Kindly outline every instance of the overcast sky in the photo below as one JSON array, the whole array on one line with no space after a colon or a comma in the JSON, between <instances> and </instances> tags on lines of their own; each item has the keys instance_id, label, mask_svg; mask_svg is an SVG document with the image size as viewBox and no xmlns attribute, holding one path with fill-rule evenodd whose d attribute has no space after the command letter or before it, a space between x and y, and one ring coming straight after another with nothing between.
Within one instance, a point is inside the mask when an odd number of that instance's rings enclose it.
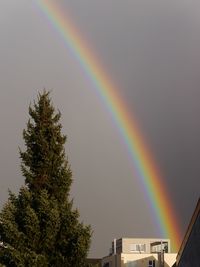
<instances>
[{"instance_id":1,"label":"overcast sky","mask_svg":"<svg viewBox=\"0 0 200 267\"><path fill-rule=\"evenodd\" d=\"M23 147L22 133L28 119L28 105L37 97L37 93L44 88L52 91L52 99L55 107L61 111L62 115L63 132L67 134L68 138L66 149L73 173L74 182L71 191L75 206L79 209L83 221L92 225L94 232L90 256L105 256L114 237L158 237L158 232L154 225L151 211L141 188L133 175L126 148L109 115L83 71L62 40L32 1L22 0L0 0L0 7L0 133L0 206L7 201L9 187L15 193L24 182L20 169L18 146ZM105 71L118 87L123 100L139 122L141 131L145 137L166 184L183 234L185 231L199 196L200 158L200 30L200 2L196 0L78 0L59 0L63 10L68 12L76 26L100 59Z\"/></svg>"}]
</instances>

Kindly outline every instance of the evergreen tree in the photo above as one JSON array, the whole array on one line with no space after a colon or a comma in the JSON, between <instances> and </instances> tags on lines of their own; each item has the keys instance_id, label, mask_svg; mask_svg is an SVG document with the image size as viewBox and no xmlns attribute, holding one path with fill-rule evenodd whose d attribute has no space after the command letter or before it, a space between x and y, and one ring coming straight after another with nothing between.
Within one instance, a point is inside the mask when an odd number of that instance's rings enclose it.
<instances>
[{"instance_id":1,"label":"evergreen tree","mask_svg":"<svg viewBox=\"0 0 200 267\"><path fill-rule=\"evenodd\" d=\"M0 214L0 263L5 265L14 267L25 266L36 267L34 266L82 267L86 265L86 258L90 243L91 233L90 226L85 226L79 222L79 214L77 210L73 208L73 203L69 196L70 188L72 181L72 174L65 153L64 145L67 137L61 134L60 112L56 113L49 97L49 92L45 91L38 95L38 101L34 103L33 107L29 106L29 112L30 118L27 124L27 129L23 131L23 136L25 143L25 151L20 150L21 164L22 173L25 178L25 184L20 190L17 196L9 192L9 198L2 210Z\"/></svg>"}]
</instances>

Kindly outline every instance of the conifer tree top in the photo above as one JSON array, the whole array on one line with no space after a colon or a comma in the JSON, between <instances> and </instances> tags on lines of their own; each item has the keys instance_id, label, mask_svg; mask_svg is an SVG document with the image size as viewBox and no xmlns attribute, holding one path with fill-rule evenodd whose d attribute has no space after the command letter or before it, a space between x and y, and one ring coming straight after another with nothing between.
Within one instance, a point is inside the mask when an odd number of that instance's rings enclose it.
<instances>
[{"instance_id":1,"label":"conifer tree top","mask_svg":"<svg viewBox=\"0 0 200 267\"><path fill-rule=\"evenodd\" d=\"M20 149L20 156L22 160L21 166L23 175L25 176L25 182L30 189L36 191L46 188L50 194L54 194L58 197L63 197L62 202L67 197L70 187L72 181L70 168L68 166L68 162L65 156L65 150L64 145L66 141L66 136L61 133L61 129L62 127L59 121L61 116L60 112L56 113L50 99L49 92L44 91L38 95L38 101L33 103L35 104L29 107L29 112L30 118L27 124L27 129L23 131L23 136L25 143L26 149L23 153ZM65 197L63 194L65 190Z\"/></svg>"}]
</instances>

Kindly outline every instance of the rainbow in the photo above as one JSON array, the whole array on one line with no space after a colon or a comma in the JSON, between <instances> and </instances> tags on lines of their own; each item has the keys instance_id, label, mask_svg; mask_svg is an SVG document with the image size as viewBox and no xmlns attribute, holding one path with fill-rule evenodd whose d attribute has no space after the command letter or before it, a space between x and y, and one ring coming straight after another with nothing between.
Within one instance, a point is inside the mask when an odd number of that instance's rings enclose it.
<instances>
[{"instance_id":1,"label":"rainbow","mask_svg":"<svg viewBox=\"0 0 200 267\"><path fill-rule=\"evenodd\" d=\"M53 27L63 40L65 44L81 66L87 76L93 84L96 91L102 100L102 101L110 113L119 131L126 146L136 173L144 191L151 209L153 211L156 218L158 230L165 238L170 238L171 240L173 250L177 251L179 247L181 239L180 231L170 198L167 192L166 187L162 179L141 133L133 116L129 114L127 107L118 93L119 91L112 81L105 74L102 67L89 46L83 38L82 38L80 33L73 23L69 16L63 12L56 1L48 0L37 0L36 2L40 10L46 16Z\"/></svg>"}]
</instances>

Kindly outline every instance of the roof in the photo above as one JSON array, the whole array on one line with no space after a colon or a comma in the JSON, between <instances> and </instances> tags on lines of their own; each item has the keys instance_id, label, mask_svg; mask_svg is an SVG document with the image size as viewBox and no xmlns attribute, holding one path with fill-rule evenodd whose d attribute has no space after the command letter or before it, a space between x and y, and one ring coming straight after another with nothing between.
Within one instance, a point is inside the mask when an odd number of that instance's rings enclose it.
<instances>
[{"instance_id":1,"label":"roof","mask_svg":"<svg viewBox=\"0 0 200 267\"><path fill-rule=\"evenodd\" d=\"M200 198L199 198L195 209L191 219L185 235L183 240L181 246L177 255L176 263L177 267L179 263L184 254L186 247L187 243L188 244L192 231L194 228L195 224L197 221L200 215Z\"/></svg>"}]
</instances>

